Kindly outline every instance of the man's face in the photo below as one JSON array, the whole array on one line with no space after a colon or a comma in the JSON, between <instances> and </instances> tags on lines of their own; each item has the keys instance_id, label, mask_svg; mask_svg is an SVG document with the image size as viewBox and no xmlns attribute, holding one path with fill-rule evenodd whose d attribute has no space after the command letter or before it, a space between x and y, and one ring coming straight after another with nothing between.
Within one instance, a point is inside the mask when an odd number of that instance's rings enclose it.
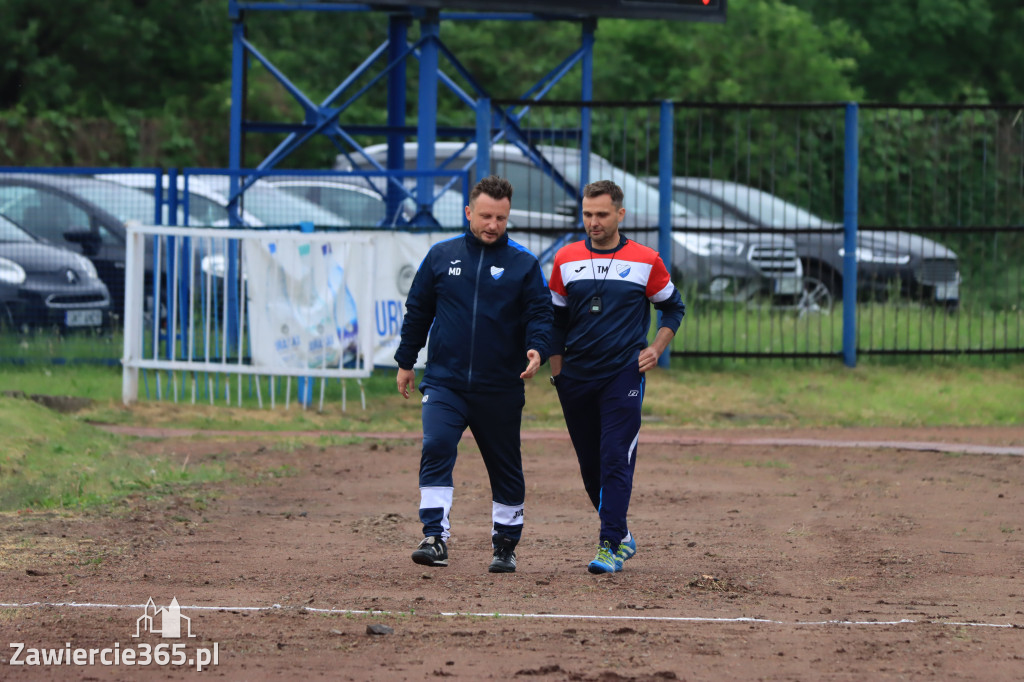
<instances>
[{"instance_id":1,"label":"man's face","mask_svg":"<svg viewBox=\"0 0 1024 682\"><path fill-rule=\"evenodd\" d=\"M618 227L625 215L625 208L616 208L609 194L604 194L594 197L583 197L582 202L582 216L585 229L594 247L603 249L612 248L618 245L619 240Z\"/></svg>"},{"instance_id":2,"label":"man's face","mask_svg":"<svg viewBox=\"0 0 1024 682\"><path fill-rule=\"evenodd\" d=\"M465 209L466 216L469 222L472 234L485 244L493 244L505 233L511 205L510 199L506 198L498 200L493 198L486 194L479 194Z\"/></svg>"}]
</instances>

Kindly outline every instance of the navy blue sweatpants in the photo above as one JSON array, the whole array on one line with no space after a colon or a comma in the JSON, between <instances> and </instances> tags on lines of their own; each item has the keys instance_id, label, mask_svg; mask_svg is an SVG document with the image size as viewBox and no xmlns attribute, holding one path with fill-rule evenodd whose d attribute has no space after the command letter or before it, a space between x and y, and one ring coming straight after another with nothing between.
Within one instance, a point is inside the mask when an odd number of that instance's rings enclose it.
<instances>
[{"instance_id":1,"label":"navy blue sweatpants","mask_svg":"<svg viewBox=\"0 0 1024 682\"><path fill-rule=\"evenodd\" d=\"M634 365L611 377L599 380L576 380L560 374L555 381L566 424L578 459L584 486L601 520L600 541L609 540L614 548L628 533L627 517L635 468L645 377Z\"/></svg>"},{"instance_id":2,"label":"navy blue sweatpants","mask_svg":"<svg viewBox=\"0 0 1024 682\"><path fill-rule=\"evenodd\" d=\"M518 542L521 536L524 510L525 486L521 455L520 430L525 394L522 390L501 393L461 392L441 387L423 385L422 411L423 443L419 475L420 497L419 513L425 536L441 536L446 539L451 535L449 518L453 497L453 474L459 442L466 428L470 429L481 452L489 477L492 494L492 534L501 533Z\"/></svg>"}]
</instances>

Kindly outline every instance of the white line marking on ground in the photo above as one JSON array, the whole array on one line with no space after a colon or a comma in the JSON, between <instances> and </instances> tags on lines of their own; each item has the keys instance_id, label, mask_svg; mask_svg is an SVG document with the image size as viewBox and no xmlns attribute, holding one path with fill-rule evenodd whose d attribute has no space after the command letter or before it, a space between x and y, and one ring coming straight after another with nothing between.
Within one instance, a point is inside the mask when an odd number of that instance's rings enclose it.
<instances>
[{"instance_id":1,"label":"white line marking on ground","mask_svg":"<svg viewBox=\"0 0 1024 682\"><path fill-rule=\"evenodd\" d=\"M640 444L673 444L683 446L693 446L714 444L744 446L804 446L808 447L888 449L961 454L1024 456L1024 446L918 441L874 440L849 440L821 438L781 437L731 437L692 435L662 432L652 428L640 436ZM121 425L94 424L98 427L112 433L155 438L182 438L194 436L229 436L241 438L261 436L290 437L354 437L373 439L422 440L422 433L414 432L299 431L239 431L134 427ZM545 430L523 430L521 440L550 440L569 441L567 431ZM472 434L468 432L463 437L473 439Z\"/></svg>"},{"instance_id":2,"label":"white line marking on ground","mask_svg":"<svg viewBox=\"0 0 1024 682\"><path fill-rule=\"evenodd\" d=\"M782 621L764 618L742 617L725 618L721 617L624 616L575 614L441 612L437 614L423 613L419 615L439 615L445 617L506 618L569 620L644 621L726 623L756 623L792 626L885 626L911 624L932 624L952 626L1006 628L1024 628L1024 626L1011 623L992 623L902 619L894 621L859 621L837 620L809 621ZM289 607L276 604L270 606L221 606L181 605L180 610L233 611L271 611L283 609L294 609L317 613L347 615L368 615L383 616L398 615L409 616L410 612L397 612L378 610L362 610L327 608L315 608L304 606ZM0 603L0 608L28 608L51 607L131 609L144 609L146 604L118 604L63 602L52 603L42 602L24 603Z\"/></svg>"}]
</instances>

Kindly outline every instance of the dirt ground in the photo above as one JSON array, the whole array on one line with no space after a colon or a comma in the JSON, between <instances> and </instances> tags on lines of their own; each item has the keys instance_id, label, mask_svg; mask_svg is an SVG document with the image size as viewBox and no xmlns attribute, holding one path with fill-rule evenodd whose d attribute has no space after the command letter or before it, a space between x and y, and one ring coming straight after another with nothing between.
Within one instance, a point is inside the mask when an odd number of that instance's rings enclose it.
<instances>
[{"instance_id":1,"label":"dirt ground","mask_svg":"<svg viewBox=\"0 0 1024 682\"><path fill-rule=\"evenodd\" d=\"M523 447L528 489L524 532L516 574L488 574L490 497L484 468L473 441L464 441L457 469L449 568L418 567L408 557L420 538L417 483L419 443L414 437L381 436L354 441L164 433L137 441L139 452L171 455L187 466L218 460L243 475L186 497L136 497L104 514L20 513L0 517L0 679L187 679L201 674L230 679L455 680L1021 680L1024 671L1024 427L938 430L674 432L644 428L629 521L640 550L619 574L595 576L585 570L596 549L598 522L582 487L571 447L563 434L527 434ZM184 642L184 660L216 646L219 661L200 674L190 665L11 665L34 649L139 649ZM177 599L195 637L167 638L135 629L149 598L160 608Z\"/></svg>"}]
</instances>

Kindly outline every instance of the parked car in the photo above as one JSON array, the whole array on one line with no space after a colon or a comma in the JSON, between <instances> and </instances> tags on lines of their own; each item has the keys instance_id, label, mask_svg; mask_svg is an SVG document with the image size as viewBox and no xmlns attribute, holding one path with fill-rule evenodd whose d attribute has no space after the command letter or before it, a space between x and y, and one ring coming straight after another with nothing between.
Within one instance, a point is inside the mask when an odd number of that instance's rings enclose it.
<instances>
[{"instance_id":1,"label":"parked car","mask_svg":"<svg viewBox=\"0 0 1024 682\"><path fill-rule=\"evenodd\" d=\"M844 235L842 224L826 221L793 204L761 190L733 182L700 178L678 177L673 179L673 199L696 214L713 219L736 219L765 227L801 229L793 235L808 287L826 291L830 297L842 298ZM952 310L959 305L960 274L957 254L942 244L921 236L901 231L859 230L857 236L858 294L861 299L884 300L894 292L908 299L941 304Z\"/></svg>"},{"instance_id":2,"label":"parked car","mask_svg":"<svg viewBox=\"0 0 1024 682\"><path fill-rule=\"evenodd\" d=\"M793 240L781 235L750 233L729 234L722 221L698 217L676 201L671 204L673 251L671 267L675 278L685 285L695 285L698 297L712 300L745 302L765 294L778 304L797 305L803 296L801 267ZM514 233L516 239L538 254L549 269L554 248L579 234L577 187L581 179L582 155L578 149L544 145L536 147L542 158L532 159L514 145L495 144L490 151L491 171L510 180L515 190L510 219L516 228L553 228L539 238L528 232ZM589 179L610 179L623 188L626 215L622 228L626 236L657 249L659 196L657 189L593 153L589 161ZM466 168L475 183L476 146L453 142L440 142L436 144L437 166ZM387 159L387 146L382 144L365 148L366 154L383 166ZM373 167L368 161L354 168L347 156L337 156L335 170L365 170ZM414 142L405 144L406 168L416 168L418 147ZM729 222L735 228L750 228L745 222Z\"/></svg>"},{"instance_id":3,"label":"parked car","mask_svg":"<svg viewBox=\"0 0 1024 682\"><path fill-rule=\"evenodd\" d=\"M243 227L276 227L292 226L301 222L310 222L316 227L338 228L351 226L347 219L306 200L260 180L245 190L239 203L239 217ZM230 179L225 175L205 175L177 176L179 211L187 214L187 220L179 215L178 225L224 228L231 224L229 213ZM220 278L226 273L229 253L227 240L199 240L192 244L198 266L195 272L195 285L202 286L204 273ZM145 193L149 198L149 210L153 211L156 177L151 174L109 173L95 175L97 179L127 187ZM162 175L162 200L166 214L168 175Z\"/></svg>"},{"instance_id":4,"label":"parked car","mask_svg":"<svg viewBox=\"0 0 1024 682\"><path fill-rule=\"evenodd\" d=\"M42 241L80 253L89 259L108 288L114 310L123 314L125 278L125 259L127 224L152 224L156 218L153 198L137 190L83 176L18 173L0 173L0 215L5 216ZM152 260L147 258L145 268L152 270Z\"/></svg>"},{"instance_id":5,"label":"parked car","mask_svg":"<svg viewBox=\"0 0 1024 682\"><path fill-rule=\"evenodd\" d=\"M108 322L111 305L110 295L90 260L81 255L43 243L6 218L0 217L0 331L42 328L56 328L60 330L99 329Z\"/></svg>"},{"instance_id":6,"label":"parked car","mask_svg":"<svg viewBox=\"0 0 1024 682\"><path fill-rule=\"evenodd\" d=\"M381 182L373 178L361 184L355 179L351 180L328 176L288 176L268 176L264 179L275 187L293 194L345 218L351 225L364 227L389 226L409 222L417 210L410 198L402 202L397 215L389 216ZM433 203L433 214L442 228L462 228L464 223L464 201L461 193L449 188Z\"/></svg>"},{"instance_id":7,"label":"parked car","mask_svg":"<svg viewBox=\"0 0 1024 682\"><path fill-rule=\"evenodd\" d=\"M311 202L275 187L261 179L245 190L239 203L241 221L244 226L254 227L275 226L292 226L300 222L310 222L319 227L346 227L350 225L348 220ZM187 205L188 220L185 224L196 227L225 227L230 224L228 211L230 192L229 177L224 175L194 175L187 178L178 175L179 205L183 210L186 205L185 188L187 183L188 190ZM150 196L154 196L155 175L149 174L110 173L95 175L97 179L116 183L144 191ZM166 202L166 190L169 176L163 175L163 201Z\"/></svg>"}]
</instances>

